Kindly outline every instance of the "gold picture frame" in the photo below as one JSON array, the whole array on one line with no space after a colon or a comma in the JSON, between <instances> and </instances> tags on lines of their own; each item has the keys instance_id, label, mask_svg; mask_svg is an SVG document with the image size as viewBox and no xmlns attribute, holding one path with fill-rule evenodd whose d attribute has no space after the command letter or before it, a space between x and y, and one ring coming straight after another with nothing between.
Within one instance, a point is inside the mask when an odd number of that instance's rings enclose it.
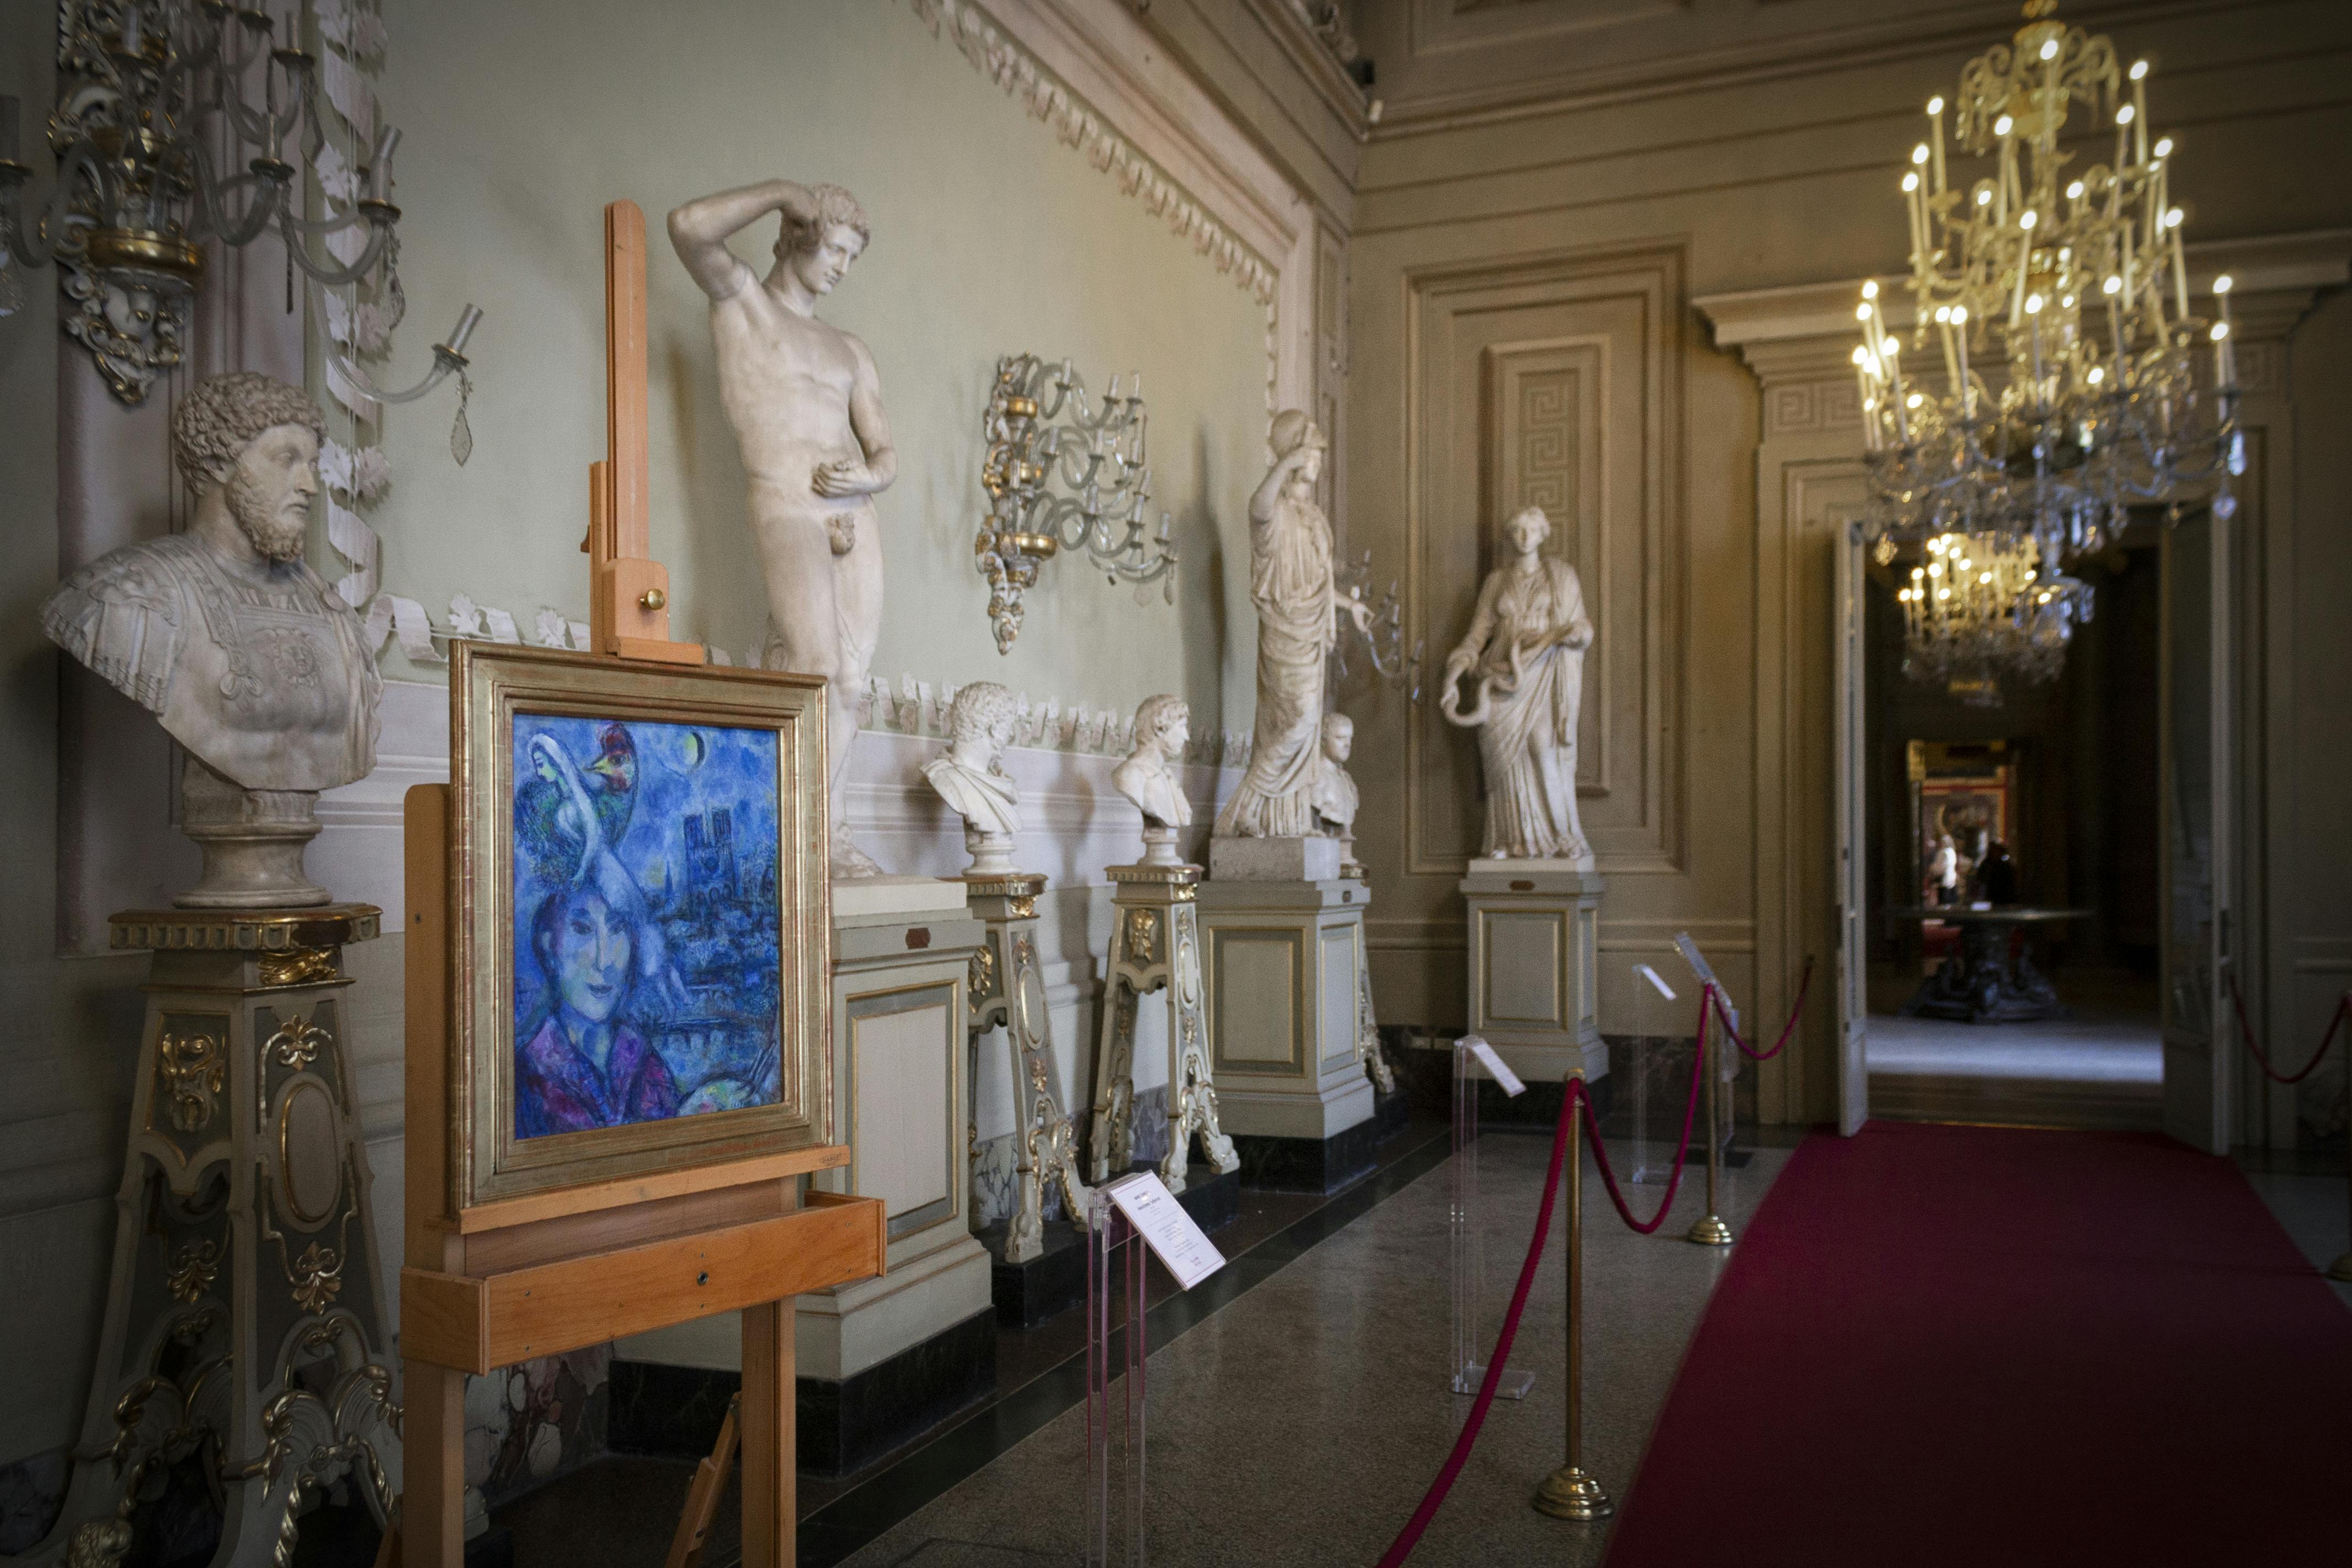
<instances>
[{"instance_id":1,"label":"gold picture frame","mask_svg":"<svg viewBox=\"0 0 2352 1568\"><path fill-rule=\"evenodd\" d=\"M786 1152L833 1142L824 685L815 677L728 668L656 665L560 650L461 641L452 646L448 1093L452 1208ZM751 1068L718 1074L683 1097L689 1073L673 1069L673 1038L701 1049L714 1034L758 1045ZM692 1016L746 994L766 1005L768 920L775 941L772 1040L762 1013L723 1019L729 1034ZM541 1069L550 1053L578 1051L575 1097ZM688 829L681 805L731 787L736 816L706 808ZM676 782L709 759L715 745L727 771L711 784ZM755 794L769 757L772 736L772 826ZM584 1016L614 1021L585 1026L604 1058L561 1031ZM604 752L585 763L562 737L602 736ZM565 1010L573 996L614 995L606 1012ZM734 986L707 984L713 970L751 979ZM547 1018L526 1037L526 1010L534 1005ZM638 1010L639 991L657 991L662 1000ZM670 1024L636 1024L659 1006ZM751 822L736 857L735 822ZM518 723L530 739L519 761Z\"/></svg>"}]
</instances>

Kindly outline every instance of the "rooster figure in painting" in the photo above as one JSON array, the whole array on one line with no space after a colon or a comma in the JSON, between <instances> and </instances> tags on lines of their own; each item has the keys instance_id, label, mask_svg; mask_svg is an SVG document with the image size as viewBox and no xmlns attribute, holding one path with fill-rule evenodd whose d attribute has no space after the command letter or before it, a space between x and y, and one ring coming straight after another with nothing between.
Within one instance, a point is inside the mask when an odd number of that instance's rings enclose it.
<instances>
[{"instance_id":1,"label":"rooster figure in painting","mask_svg":"<svg viewBox=\"0 0 2352 1568\"><path fill-rule=\"evenodd\" d=\"M603 729L598 756L583 765L576 764L551 735L534 736L529 750L534 777L517 783L515 835L539 866L571 868L575 876L586 871L597 848L615 846L628 828L636 798L639 763L635 745L625 725L614 721Z\"/></svg>"}]
</instances>

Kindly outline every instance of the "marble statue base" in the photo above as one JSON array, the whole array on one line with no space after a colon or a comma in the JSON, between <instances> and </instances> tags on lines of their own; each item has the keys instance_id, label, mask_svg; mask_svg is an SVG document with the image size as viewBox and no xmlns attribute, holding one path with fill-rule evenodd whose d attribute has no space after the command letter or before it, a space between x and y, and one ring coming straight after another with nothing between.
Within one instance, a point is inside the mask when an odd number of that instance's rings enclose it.
<instances>
[{"instance_id":1,"label":"marble statue base","mask_svg":"<svg viewBox=\"0 0 2352 1568\"><path fill-rule=\"evenodd\" d=\"M993 1336L966 1326L991 1312L990 1258L971 1232L965 1159L971 1113L967 1041L969 970L983 937L960 882L888 875L833 883L834 959L832 985L834 1138L850 1147L850 1165L811 1179L814 1186L885 1199L887 1244L886 1274L795 1299L800 1467L817 1474L844 1474L917 1436L995 1387ZM740 1372L740 1335L731 1313L621 1341L614 1353L624 1361Z\"/></svg>"},{"instance_id":2,"label":"marble statue base","mask_svg":"<svg viewBox=\"0 0 2352 1568\"><path fill-rule=\"evenodd\" d=\"M1211 839L1209 875L1211 880L1321 883L1343 879L1346 847L1340 840L1326 837L1215 837Z\"/></svg>"},{"instance_id":3,"label":"marble statue base","mask_svg":"<svg viewBox=\"0 0 2352 1568\"><path fill-rule=\"evenodd\" d=\"M194 1458L204 1464L224 1514L217 1563L263 1563L295 1543L304 1495L344 1482L381 1521L402 1482L396 1384L367 1161L346 1045L351 1013L341 948L378 935L380 910L365 904L296 910L133 912L110 918L114 948L153 950L117 1207L112 1271L91 1392L64 1510L47 1542L11 1562L103 1565L152 1552L137 1504L159 1472Z\"/></svg>"},{"instance_id":4,"label":"marble statue base","mask_svg":"<svg viewBox=\"0 0 2352 1568\"><path fill-rule=\"evenodd\" d=\"M1220 1112L1241 1159L1243 1185L1328 1192L1372 1169L1375 1097L1363 1058L1360 1017L1366 891L1361 881L1336 877L1316 880L1214 877L1197 896L1204 963L1204 994ZM1212 847L1247 846L1325 846L1336 862L1337 840L1218 839Z\"/></svg>"},{"instance_id":5,"label":"marble statue base","mask_svg":"<svg viewBox=\"0 0 2352 1568\"><path fill-rule=\"evenodd\" d=\"M1596 1083L1608 1073L1608 1055L1598 1026L1597 921L1605 879L1560 860L1475 859L1459 887L1467 902L1469 974L1469 1030L1486 1037L1528 1084L1557 1083L1572 1068Z\"/></svg>"}]
</instances>

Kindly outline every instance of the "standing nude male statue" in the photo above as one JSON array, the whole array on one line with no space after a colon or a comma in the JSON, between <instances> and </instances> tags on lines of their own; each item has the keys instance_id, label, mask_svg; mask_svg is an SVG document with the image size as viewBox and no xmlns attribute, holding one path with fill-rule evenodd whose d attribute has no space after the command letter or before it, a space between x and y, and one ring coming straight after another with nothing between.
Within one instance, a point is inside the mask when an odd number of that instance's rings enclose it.
<instances>
[{"instance_id":1,"label":"standing nude male statue","mask_svg":"<svg viewBox=\"0 0 2352 1568\"><path fill-rule=\"evenodd\" d=\"M737 436L749 481L749 516L771 611L761 658L761 667L819 675L827 680L833 877L869 877L882 868L849 840L845 829L845 767L857 728L856 708L872 663L880 625L884 569L873 496L894 482L897 463L872 355L860 339L816 319L816 302L840 281L869 240L868 220L852 195L839 186L775 180L702 197L671 211L667 223L674 247L709 299L723 407ZM729 237L772 213L782 218L772 268L763 279L728 247Z\"/></svg>"}]
</instances>

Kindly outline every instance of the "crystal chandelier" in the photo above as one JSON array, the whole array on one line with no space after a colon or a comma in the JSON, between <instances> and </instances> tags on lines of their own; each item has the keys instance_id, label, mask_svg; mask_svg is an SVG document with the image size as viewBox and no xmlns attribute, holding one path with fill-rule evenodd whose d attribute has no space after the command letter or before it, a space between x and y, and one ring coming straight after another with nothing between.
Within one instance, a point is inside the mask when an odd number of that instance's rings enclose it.
<instances>
[{"instance_id":1,"label":"crystal chandelier","mask_svg":"<svg viewBox=\"0 0 2352 1568\"><path fill-rule=\"evenodd\" d=\"M47 203L26 205L24 189L33 172L20 158L18 101L0 97L0 317L22 306L24 268L58 263L68 304L63 329L91 353L119 401L139 405L157 375L178 365L208 239L240 247L275 226L288 249L289 310L293 266L327 288L355 284L389 263L399 211L389 200L397 130L383 127L358 174L358 195L341 214L306 220L293 150L315 163L328 136L318 101L319 59L299 46L298 5L281 24L259 8L209 0L69 0L60 8L59 96L47 125L58 176ZM384 402L409 401L465 365L464 339L479 315L469 307L423 384L401 393L378 394L358 367L338 354L337 368ZM351 258L314 257L305 241L319 240ZM363 227L364 243L336 243L331 237ZM397 279L383 279L383 292L399 307Z\"/></svg>"},{"instance_id":2,"label":"crystal chandelier","mask_svg":"<svg viewBox=\"0 0 2352 1568\"><path fill-rule=\"evenodd\" d=\"M1000 654L1008 652L1023 624L1022 595L1035 584L1041 564L1063 551L1082 551L1112 584L1133 583L1143 603L1142 585L1165 579L1165 601L1174 603L1177 554L1164 510L1155 535L1147 542L1143 520L1151 485L1146 441L1148 423L1138 374L1125 395L1116 375L1097 409L1069 361L1055 363L1021 353L1000 357L982 426L986 448L980 479L991 508L974 542L976 566L992 589L988 609ZM1058 478L1065 493L1055 494L1052 482Z\"/></svg>"},{"instance_id":3,"label":"crystal chandelier","mask_svg":"<svg viewBox=\"0 0 2352 1568\"><path fill-rule=\"evenodd\" d=\"M1920 681L1939 684L1972 705L1991 706L2000 702L2000 679L2005 674L2045 683L2059 675L2074 626L2091 617L2090 586L2046 567L2032 537L2011 541L1993 535L1943 534L1926 541L1923 563L1910 567L1907 584L1896 590L1905 620L1905 673Z\"/></svg>"},{"instance_id":4,"label":"crystal chandelier","mask_svg":"<svg viewBox=\"0 0 2352 1568\"><path fill-rule=\"evenodd\" d=\"M1928 102L1929 137L1914 148L1902 184L1911 243L1909 345L1892 327L1876 282L1865 283L1856 312L1864 340L1854 350L1872 489L1864 521L1883 565L1904 547L1958 538L1970 559L2005 563L1988 584L2013 595L1993 618L2036 632L1991 639L2035 669L2061 659L2072 624L2088 615L2087 587L2051 591L2051 573L2116 539L2134 505L2163 504L2177 518L2183 492L2213 484L2216 516L2235 514L2230 479L2245 469L2225 276L2214 283L2215 318L2193 315L2182 242L2184 214L2168 191L2175 141L2148 134L2145 59L2121 69L2111 42L2052 19L2056 0L2030 0L2014 41L1973 59L1962 69L1948 150L1944 99ZM1937 599L1906 598L1914 624L1941 628ZM1925 575L1950 548L1920 563L1910 592L1958 590ZM1954 156L1982 160L1981 174L1947 172ZM2201 376L2200 343L2210 343L2210 375ZM2087 110L2069 135L2070 111Z\"/></svg>"}]
</instances>

